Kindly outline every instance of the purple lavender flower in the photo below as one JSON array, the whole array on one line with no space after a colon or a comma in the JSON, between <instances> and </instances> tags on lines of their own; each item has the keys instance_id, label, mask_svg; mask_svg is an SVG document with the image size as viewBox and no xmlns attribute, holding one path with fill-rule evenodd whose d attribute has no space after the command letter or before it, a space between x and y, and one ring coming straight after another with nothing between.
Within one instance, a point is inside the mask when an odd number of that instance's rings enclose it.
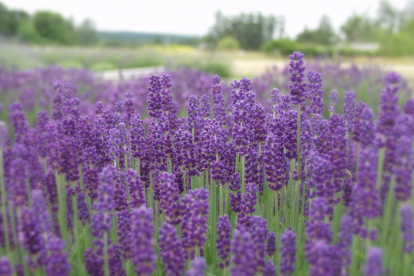
<instances>
[{"instance_id":1,"label":"purple lavender flower","mask_svg":"<svg viewBox=\"0 0 414 276\"><path fill-rule=\"evenodd\" d=\"M98 187L98 197L97 201L93 205L95 212L92 216L91 225L92 230L91 232L95 237L102 238L104 233L108 233L112 225L112 221L114 205L113 200L114 193L113 182L113 174L111 170L111 166L106 166L102 171L99 176L100 180L100 184Z\"/></svg>"},{"instance_id":2,"label":"purple lavender flower","mask_svg":"<svg viewBox=\"0 0 414 276\"><path fill-rule=\"evenodd\" d=\"M330 103L329 110L331 114L335 113L336 103L336 102L338 99L338 92L336 90L332 90L329 97L330 99Z\"/></svg>"},{"instance_id":3,"label":"purple lavender flower","mask_svg":"<svg viewBox=\"0 0 414 276\"><path fill-rule=\"evenodd\" d=\"M266 251L269 257L272 258L273 256L276 252L276 234L273 232L272 232L268 234L267 242Z\"/></svg>"},{"instance_id":4,"label":"purple lavender flower","mask_svg":"<svg viewBox=\"0 0 414 276\"><path fill-rule=\"evenodd\" d=\"M294 264L296 260L296 234L289 229L291 228L289 228L285 230L285 231L281 236L281 260L280 264L281 272L282 275L291 275L295 269Z\"/></svg>"},{"instance_id":5,"label":"purple lavender flower","mask_svg":"<svg viewBox=\"0 0 414 276\"><path fill-rule=\"evenodd\" d=\"M309 261L311 265L310 266L310 274L308 275L315 276L321 276L340 275L341 273L340 266L337 265L337 261L338 254L335 254L336 250L335 250L334 246L330 245L322 240L318 240L311 246L310 253L311 257Z\"/></svg>"},{"instance_id":6,"label":"purple lavender flower","mask_svg":"<svg viewBox=\"0 0 414 276\"><path fill-rule=\"evenodd\" d=\"M191 269L187 272L187 276L197 276L204 275L204 271L205 271L207 267L205 259L202 257L196 257L192 262L192 264Z\"/></svg>"},{"instance_id":7,"label":"purple lavender flower","mask_svg":"<svg viewBox=\"0 0 414 276\"><path fill-rule=\"evenodd\" d=\"M340 231L338 234L338 243L337 248L340 253L342 261L342 266L345 271L347 270L351 262L351 252L349 249L352 243L352 234L354 231L354 223L353 219L349 216L345 215L341 218Z\"/></svg>"},{"instance_id":8,"label":"purple lavender flower","mask_svg":"<svg viewBox=\"0 0 414 276\"><path fill-rule=\"evenodd\" d=\"M304 72L306 68L305 68L303 59L304 55L299 52L295 52L289 56L291 60L289 64L289 71L291 74L290 80L292 84L289 85L290 94L291 98L293 104L299 104L305 101L307 96L307 85L308 84L304 83L305 77Z\"/></svg>"},{"instance_id":9,"label":"purple lavender flower","mask_svg":"<svg viewBox=\"0 0 414 276\"><path fill-rule=\"evenodd\" d=\"M84 255L86 271L87 271L89 275L94 276L104 276L104 272L103 268L104 264L104 259L99 257L94 253L92 248L86 250Z\"/></svg>"},{"instance_id":10,"label":"purple lavender flower","mask_svg":"<svg viewBox=\"0 0 414 276\"><path fill-rule=\"evenodd\" d=\"M225 118L226 116L224 106L224 99L221 86L220 84L221 78L217 75L216 74L213 78L212 97L212 99L213 103L212 108L214 119L218 121L221 125L225 123Z\"/></svg>"},{"instance_id":11,"label":"purple lavender flower","mask_svg":"<svg viewBox=\"0 0 414 276\"><path fill-rule=\"evenodd\" d=\"M129 211L130 210L123 210L117 214L117 230L118 240L120 247L121 252L122 250L122 255L125 260L128 260L130 256L131 246L130 236L131 236L130 232L131 226L131 215Z\"/></svg>"},{"instance_id":12,"label":"purple lavender flower","mask_svg":"<svg viewBox=\"0 0 414 276\"><path fill-rule=\"evenodd\" d=\"M32 190L31 192L32 206L32 210L33 214L37 217L37 226L39 231L42 232L48 232L52 231L52 224L49 212L48 211L46 203L43 196L43 192L38 190Z\"/></svg>"},{"instance_id":13,"label":"purple lavender flower","mask_svg":"<svg viewBox=\"0 0 414 276\"><path fill-rule=\"evenodd\" d=\"M0 275L7 276L11 276L13 275L13 271L8 258L7 256L4 256L0 258Z\"/></svg>"},{"instance_id":14,"label":"purple lavender flower","mask_svg":"<svg viewBox=\"0 0 414 276\"><path fill-rule=\"evenodd\" d=\"M8 143L9 137L8 128L5 122L1 121L0 122L0 149L4 149Z\"/></svg>"},{"instance_id":15,"label":"purple lavender flower","mask_svg":"<svg viewBox=\"0 0 414 276\"><path fill-rule=\"evenodd\" d=\"M412 184L412 172L414 165L412 158L412 146L413 138L409 136L403 136L398 139L395 154L396 158L395 175L396 186L395 187L395 197L397 200L404 201L409 200L411 196Z\"/></svg>"},{"instance_id":16,"label":"purple lavender flower","mask_svg":"<svg viewBox=\"0 0 414 276\"><path fill-rule=\"evenodd\" d=\"M268 261L266 265L263 269L263 276L276 276L276 268L272 261Z\"/></svg>"},{"instance_id":17,"label":"purple lavender flower","mask_svg":"<svg viewBox=\"0 0 414 276\"><path fill-rule=\"evenodd\" d=\"M151 75L149 83L150 87L148 89L149 92L147 100L148 106L147 105L148 113L151 117L157 118L161 116L162 112L162 104L161 83L161 77L156 75Z\"/></svg>"},{"instance_id":18,"label":"purple lavender flower","mask_svg":"<svg viewBox=\"0 0 414 276\"><path fill-rule=\"evenodd\" d=\"M137 208L146 203L146 200L144 192L144 187L140 177L134 170L130 169L129 168L127 172L128 186L130 197L130 202L129 202L131 209L133 208Z\"/></svg>"},{"instance_id":19,"label":"purple lavender flower","mask_svg":"<svg viewBox=\"0 0 414 276\"><path fill-rule=\"evenodd\" d=\"M230 204L233 212L237 213L241 212L242 195L240 191L236 192L238 193L230 193Z\"/></svg>"},{"instance_id":20,"label":"purple lavender flower","mask_svg":"<svg viewBox=\"0 0 414 276\"><path fill-rule=\"evenodd\" d=\"M217 226L217 253L222 260L222 262L220 262L220 266L222 269L228 266L229 264L229 260L227 259L230 252L230 244L231 226L227 215L223 215L225 216L219 216Z\"/></svg>"},{"instance_id":21,"label":"purple lavender flower","mask_svg":"<svg viewBox=\"0 0 414 276\"><path fill-rule=\"evenodd\" d=\"M256 272L256 266L257 266L255 245L253 241L250 233L242 229L241 230L235 229L231 245L231 249L233 253L232 261L234 265L231 269L232 275L249 276L254 276Z\"/></svg>"},{"instance_id":22,"label":"purple lavender flower","mask_svg":"<svg viewBox=\"0 0 414 276\"><path fill-rule=\"evenodd\" d=\"M48 276L64 276L69 275L71 268L68 258L68 253L64 253L65 242L61 239L51 234L48 238L48 243L47 247L48 255L45 262L45 271Z\"/></svg>"},{"instance_id":23,"label":"purple lavender flower","mask_svg":"<svg viewBox=\"0 0 414 276\"><path fill-rule=\"evenodd\" d=\"M355 108L356 102L355 104L356 93L353 91L347 91L345 92L343 110L344 114L344 118L347 124L348 129L352 128L351 127L351 124L354 118L355 114Z\"/></svg>"},{"instance_id":24,"label":"purple lavender flower","mask_svg":"<svg viewBox=\"0 0 414 276\"><path fill-rule=\"evenodd\" d=\"M282 142L277 136L273 135L269 135L265 142L263 151L263 155L265 166L266 173L269 184L269 188L275 191L280 191L287 182L289 177L288 172L287 162L284 154L284 150Z\"/></svg>"},{"instance_id":25,"label":"purple lavender flower","mask_svg":"<svg viewBox=\"0 0 414 276\"><path fill-rule=\"evenodd\" d=\"M378 114L377 129L379 133L387 137L393 135L395 124L397 118L400 113L398 103L398 98L395 94L399 91L398 83L400 79L400 76L394 73L386 76L386 87L382 91L380 97L380 104Z\"/></svg>"},{"instance_id":26,"label":"purple lavender flower","mask_svg":"<svg viewBox=\"0 0 414 276\"><path fill-rule=\"evenodd\" d=\"M139 275L151 275L155 267L155 263L157 256L154 249L153 240L153 228L151 210L143 206L139 208L135 208L132 213L132 221L130 234L131 250L131 258L135 267L135 272ZM166 222L160 230L160 231L159 244L162 250L161 255L164 262L168 261L168 258L172 258L179 257L172 255L175 252L171 252L177 244L178 241L171 240L172 237L166 236L164 235L170 235L161 230L165 228ZM171 271L180 266L178 264L171 264L168 268L166 264L166 271ZM166 231L171 231L169 227ZM171 226L174 231L176 229L172 226ZM173 274L177 276L182 274ZM177 246L181 249L180 245ZM177 265L177 267L173 266Z\"/></svg>"},{"instance_id":27,"label":"purple lavender flower","mask_svg":"<svg viewBox=\"0 0 414 276\"><path fill-rule=\"evenodd\" d=\"M249 230L252 236L252 239L255 245L256 253L257 266L256 271L263 271L263 269L266 265L265 257L266 251L266 241L268 233L267 226L267 221L263 219L259 216L253 216L250 220L251 225L251 229Z\"/></svg>"},{"instance_id":28,"label":"purple lavender flower","mask_svg":"<svg viewBox=\"0 0 414 276\"><path fill-rule=\"evenodd\" d=\"M119 245L112 245L108 247L108 263L109 271L110 275L119 276L126 276L126 273L122 263L121 254L120 255Z\"/></svg>"},{"instance_id":29,"label":"purple lavender flower","mask_svg":"<svg viewBox=\"0 0 414 276\"><path fill-rule=\"evenodd\" d=\"M45 241L42 235L41 229L37 222L37 218L33 211L28 209L26 206L23 206L21 212L19 230L19 239L23 244L24 249L28 251L28 253L34 255L42 251L45 247Z\"/></svg>"},{"instance_id":30,"label":"purple lavender flower","mask_svg":"<svg viewBox=\"0 0 414 276\"><path fill-rule=\"evenodd\" d=\"M400 207L401 220L401 224L400 226L402 234L402 238L404 243L404 252L409 253L413 252L414 246L414 230L413 215L411 205L408 203L406 203Z\"/></svg>"},{"instance_id":31,"label":"purple lavender flower","mask_svg":"<svg viewBox=\"0 0 414 276\"><path fill-rule=\"evenodd\" d=\"M208 227L206 223L207 223L209 209L208 198L209 194L208 190L203 188L199 188L190 192L190 194L193 198L192 207L192 213L191 223L192 227L191 238L193 245L199 247L201 252L202 257L204 244L207 239L207 231Z\"/></svg>"},{"instance_id":32,"label":"purple lavender flower","mask_svg":"<svg viewBox=\"0 0 414 276\"><path fill-rule=\"evenodd\" d=\"M382 249L381 249L377 247L370 247L372 248L368 248L368 252L366 260L366 263L364 267L364 276L379 276L383 275L384 271L383 272L382 258L383 252L382 254Z\"/></svg>"},{"instance_id":33,"label":"purple lavender flower","mask_svg":"<svg viewBox=\"0 0 414 276\"><path fill-rule=\"evenodd\" d=\"M22 107L21 103L14 103L10 105L10 118L11 124L14 128L15 139L15 143L23 143L25 138L25 134L26 134L29 128L28 122Z\"/></svg>"},{"instance_id":34,"label":"purple lavender flower","mask_svg":"<svg viewBox=\"0 0 414 276\"><path fill-rule=\"evenodd\" d=\"M309 220L305 222L306 235L305 248L305 255L306 259L310 262L313 254L312 252L315 242L320 241L324 241L328 244L330 244L332 240L332 232L330 229L330 224L324 221L326 215L328 215L328 206L326 198L322 197L318 197L313 200L311 204L311 210L309 214L310 216Z\"/></svg>"},{"instance_id":35,"label":"purple lavender flower","mask_svg":"<svg viewBox=\"0 0 414 276\"><path fill-rule=\"evenodd\" d=\"M184 274L185 270L185 263L184 252L181 246L181 244L177 237L177 231L175 227L167 223L163 223L159 231L159 239L158 243L161 249L160 255L164 265L164 270L167 275L176 276L180 276Z\"/></svg>"},{"instance_id":36,"label":"purple lavender flower","mask_svg":"<svg viewBox=\"0 0 414 276\"><path fill-rule=\"evenodd\" d=\"M307 76L309 83L309 92L310 106L313 114L322 114L324 109L323 94L323 90L321 90L322 84L322 75L314 71L309 71L307 75Z\"/></svg>"},{"instance_id":37,"label":"purple lavender flower","mask_svg":"<svg viewBox=\"0 0 414 276\"><path fill-rule=\"evenodd\" d=\"M162 172L160 175L160 189L161 193L160 200L161 207L165 213L165 221L173 225L178 225L180 222L180 203L179 201L180 197L178 191L178 186L175 182L175 176L167 172Z\"/></svg>"},{"instance_id":38,"label":"purple lavender flower","mask_svg":"<svg viewBox=\"0 0 414 276\"><path fill-rule=\"evenodd\" d=\"M86 197L84 193L82 191L80 187L81 186L76 186L76 198L78 213L78 217L83 226L85 226L87 222L90 222L90 215L88 205L86 201Z\"/></svg>"},{"instance_id":39,"label":"purple lavender flower","mask_svg":"<svg viewBox=\"0 0 414 276\"><path fill-rule=\"evenodd\" d=\"M60 158L60 171L65 174L66 179L69 181L77 181L79 178L78 162L77 149L77 144L75 139L69 136L65 136L60 142L59 146Z\"/></svg>"},{"instance_id":40,"label":"purple lavender flower","mask_svg":"<svg viewBox=\"0 0 414 276\"><path fill-rule=\"evenodd\" d=\"M258 189L257 185L253 183L250 183L246 185L246 192L243 196L243 199L240 206L241 206L241 211L243 211L238 214L238 218L237 227L239 228L244 227L249 228L251 224L250 221L250 216L247 215L253 213L256 211L255 206L257 202L257 195Z\"/></svg>"},{"instance_id":41,"label":"purple lavender flower","mask_svg":"<svg viewBox=\"0 0 414 276\"><path fill-rule=\"evenodd\" d=\"M229 186L230 190L234 191L235 192L239 190L241 188L239 172L236 172L230 176L229 179L230 183Z\"/></svg>"},{"instance_id":42,"label":"purple lavender flower","mask_svg":"<svg viewBox=\"0 0 414 276\"><path fill-rule=\"evenodd\" d=\"M377 155L374 149L369 149L367 150L361 150L360 156L358 176L358 181L356 186L354 187L352 197L350 214L355 218L359 218L364 217L372 219L380 215L382 205L376 185L377 165Z\"/></svg>"}]
</instances>

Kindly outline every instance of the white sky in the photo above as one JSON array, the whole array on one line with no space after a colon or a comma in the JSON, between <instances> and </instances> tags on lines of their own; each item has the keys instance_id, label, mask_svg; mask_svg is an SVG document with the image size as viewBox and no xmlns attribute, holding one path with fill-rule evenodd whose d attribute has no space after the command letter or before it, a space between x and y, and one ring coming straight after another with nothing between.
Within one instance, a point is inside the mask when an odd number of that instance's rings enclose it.
<instances>
[{"instance_id":1,"label":"white sky","mask_svg":"<svg viewBox=\"0 0 414 276\"><path fill-rule=\"evenodd\" d=\"M375 14L378 8L379 0L253 0L167 0L66 0L1 0L8 8L17 9L22 9L32 14L38 10L48 10L58 12L67 18L71 17L76 24L87 18L93 19L99 30L122 31L133 31L196 35L204 35L214 23L214 13L218 10L222 11L224 15L234 15L244 12L255 12L259 11L266 15L283 15L286 21L285 28L287 36L294 37L306 27L313 28L317 26L320 18L323 14L328 14L334 27L338 32L342 23L353 13L362 13ZM400 10L405 7L407 0L391 0L392 5Z\"/></svg>"}]
</instances>

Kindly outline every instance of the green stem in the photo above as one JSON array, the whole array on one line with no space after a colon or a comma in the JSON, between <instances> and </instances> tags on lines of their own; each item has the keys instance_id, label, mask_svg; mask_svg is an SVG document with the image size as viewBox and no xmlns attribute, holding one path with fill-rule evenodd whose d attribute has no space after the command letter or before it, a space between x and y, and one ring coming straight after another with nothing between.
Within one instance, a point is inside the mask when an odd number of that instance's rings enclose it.
<instances>
[{"instance_id":1,"label":"green stem","mask_svg":"<svg viewBox=\"0 0 414 276\"><path fill-rule=\"evenodd\" d=\"M3 174L3 151L1 147L0 148L0 179L1 193L1 197L3 221L5 239L6 247L6 252L9 259L9 260L13 266L14 264L13 257L12 257L9 238L8 227L7 209L6 204L6 192Z\"/></svg>"}]
</instances>

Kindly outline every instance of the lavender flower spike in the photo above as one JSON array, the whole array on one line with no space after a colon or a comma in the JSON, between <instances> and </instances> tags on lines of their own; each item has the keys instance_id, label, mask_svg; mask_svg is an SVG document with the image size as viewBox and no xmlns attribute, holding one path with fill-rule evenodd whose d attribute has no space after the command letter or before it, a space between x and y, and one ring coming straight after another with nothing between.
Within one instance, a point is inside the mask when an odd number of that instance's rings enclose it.
<instances>
[{"instance_id":1,"label":"lavender flower spike","mask_svg":"<svg viewBox=\"0 0 414 276\"><path fill-rule=\"evenodd\" d=\"M290 275L292 274L295 268L294 265L296 258L296 233L292 232L290 228L287 228L281 237L281 261L280 265L281 271L281 275L285 276Z\"/></svg>"},{"instance_id":2,"label":"lavender flower spike","mask_svg":"<svg viewBox=\"0 0 414 276\"><path fill-rule=\"evenodd\" d=\"M405 204L401 206L400 210L401 218L401 226L400 226L402 234L402 238L404 243L404 252L409 253L413 252L414 246L414 229L413 214L411 206L409 203L405 203Z\"/></svg>"},{"instance_id":3,"label":"lavender flower spike","mask_svg":"<svg viewBox=\"0 0 414 276\"><path fill-rule=\"evenodd\" d=\"M193 260L191 269L187 272L187 276L199 276L204 275L204 272L206 268L206 262L204 258L202 257L198 257Z\"/></svg>"},{"instance_id":4,"label":"lavender flower spike","mask_svg":"<svg viewBox=\"0 0 414 276\"><path fill-rule=\"evenodd\" d=\"M184 274L185 268L185 259L184 252L181 246L181 242L177 239L177 231L175 227L167 223L163 223L159 231L159 245L161 249L161 253L160 253L166 275L173 276L180 276Z\"/></svg>"},{"instance_id":5,"label":"lavender flower spike","mask_svg":"<svg viewBox=\"0 0 414 276\"><path fill-rule=\"evenodd\" d=\"M151 210L143 206L139 208L135 208L132 213L132 222L130 234L131 250L131 258L133 262L135 268L135 272L139 275L151 275L155 268L155 263L157 256L154 249L153 242L153 228ZM161 243L161 236L160 241Z\"/></svg>"},{"instance_id":6,"label":"lavender flower spike","mask_svg":"<svg viewBox=\"0 0 414 276\"><path fill-rule=\"evenodd\" d=\"M383 272L382 260L382 256L383 254L381 249L377 247L372 247L368 249L368 252L364 269L364 276L382 276L384 271Z\"/></svg>"}]
</instances>

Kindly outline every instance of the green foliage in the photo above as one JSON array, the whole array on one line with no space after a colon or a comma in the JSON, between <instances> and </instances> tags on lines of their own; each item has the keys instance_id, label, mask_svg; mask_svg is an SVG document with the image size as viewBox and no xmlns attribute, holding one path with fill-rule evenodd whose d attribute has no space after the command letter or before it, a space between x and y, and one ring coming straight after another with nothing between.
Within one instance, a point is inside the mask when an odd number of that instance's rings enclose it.
<instances>
[{"instance_id":1,"label":"green foliage","mask_svg":"<svg viewBox=\"0 0 414 276\"><path fill-rule=\"evenodd\" d=\"M78 27L76 29L76 36L78 44L86 46L96 45L99 41L99 37L94 24L91 20L87 19L85 19L82 24Z\"/></svg>"},{"instance_id":2,"label":"green foliage","mask_svg":"<svg viewBox=\"0 0 414 276\"><path fill-rule=\"evenodd\" d=\"M375 55L377 52L367 51L362 51L358 50L348 47L344 47L336 48L332 46L328 46L308 43L302 43L288 39L280 39L276 40L270 41L263 46L262 50L267 54L272 55L276 54L285 56L290 54L295 51L299 51L303 53L307 56L331 56L337 54L346 56L369 55Z\"/></svg>"},{"instance_id":3,"label":"green foliage","mask_svg":"<svg viewBox=\"0 0 414 276\"><path fill-rule=\"evenodd\" d=\"M33 20L34 25L36 29L40 36L49 41L53 43L64 45L74 45L76 41L76 36L74 28L71 22L66 20L59 14L47 11L40 11L35 13Z\"/></svg>"},{"instance_id":4,"label":"green foliage","mask_svg":"<svg viewBox=\"0 0 414 276\"><path fill-rule=\"evenodd\" d=\"M227 36L225 37L224 37L219 40L218 39L217 47L216 45L217 50L232 51L237 50L240 48L240 44L237 39L231 36Z\"/></svg>"},{"instance_id":5,"label":"green foliage","mask_svg":"<svg viewBox=\"0 0 414 276\"><path fill-rule=\"evenodd\" d=\"M377 30L374 24L370 18L359 15L354 14L346 20L346 22L341 26L341 30L345 35L347 42L373 42L377 40L376 34Z\"/></svg>"},{"instance_id":6,"label":"green foliage","mask_svg":"<svg viewBox=\"0 0 414 276\"><path fill-rule=\"evenodd\" d=\"M323 15L320 20L320 22L318 28L314 30L309 30L305 28L303 32L298 35L297 40L298 41L304 43L310 43L326 45L330 45L334 44L338 42L338 38L334 31L329 18L327 15Z\"/></svg>"},{"instance_id":7,"label":"green foliage","mask_svg":"<svg viewBox=\"0 0 414 276\"><path fill-rule=\"evenodd\" d=\"M29 16L26 12L18 10L8 10L6 6L0 2L0 34L2 34L6 36L12 36L17 34L18 29L21 22L26 20L30 17Z\"/></svg>"},{"instance_id":8,"label":"green foliage","mask_svg":"<svg viewBox=\"0 0 414 276\"><path fill-rule=\"evenodd\" d=\"M215 61L210 61L208 62L199 64L195 66L198 69L208 73L215 74L216 74L222 77L223 78L229 78L231 75L231 71L228 65L224 63Z\"/></svg>"},{"instance_id":9,"label":"green foliage","mask_svg":"<svg viewBox=\"0 0 414 276\"><path fill-rule=\"evenodd\" d=\"M84 66L82 64L74 60L70 60L70 59L68 60L64 60L57 63L58 66L65 68L73 68L80 69Z\"/></svg>"},{"instance_id":10,"label":"green foliage","mask_svg":"<svg viewBox=\"0 0 414 276\"><path fill-rule=\"evenodd\" d=\"M216 19L215 23L204 40L213 46L217 45L220 39L230 36L234 37L239 42L242 49L249 50L257 50L261 48L264 43L272 39L276 29L283 30L283 21L273 16L266 17L260 13L255 14L251 13L247 14L243 13L233 17L226 17L220 11L216 15Z\"/></svg>"},{"instance_id":11,"label":"green foliage","mask_svg":"<svg viewBox=\"0 0 414 276\"><path fill-rule=\"evenodd\" d=\"M118 68L115 64L108 62L99 62L90 66L89 69L95 71L115 70L119 69Z\"/></svg>"},{"instance_id":12,"label":"green foliage","mask_svg":"<svg viewBox=\"0 0 414 276\"><path fill-rule=\"evenodd\" d=\"M43 43L44 41L37 31L33 24L30 20L26 20L20 24L17 32L18 36L24 41L28 43L39 44Z\"/></svg>"}]
</instances>

